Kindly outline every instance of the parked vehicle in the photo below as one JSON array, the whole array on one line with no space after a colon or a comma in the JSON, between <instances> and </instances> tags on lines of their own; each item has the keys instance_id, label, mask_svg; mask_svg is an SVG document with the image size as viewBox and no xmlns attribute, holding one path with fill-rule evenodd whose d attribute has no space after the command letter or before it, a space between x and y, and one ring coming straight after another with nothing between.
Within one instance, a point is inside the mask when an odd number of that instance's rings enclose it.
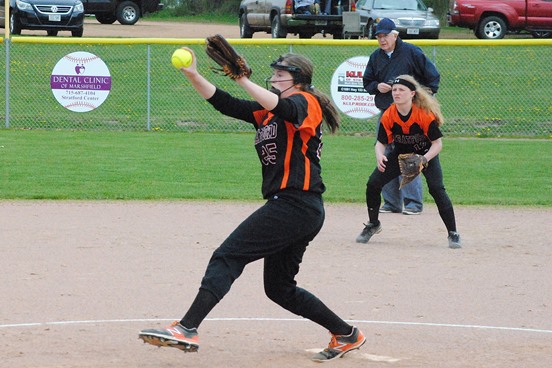
<instances>
[{"instance_id":1,"label":"parked vehicle","mask_svg":"<svg viewBox=\"0 0 552 368\"><path fill-rule=\"evenodd\" d=\"M124 25L134 25L145 13L152 13L163 9L164 4L160 3L160 0L81 0L83 1L86 14L95 15L95 17L101 24L111 24L117 21Z\"/></svg>"},{"instance_id":2,"label":"parked vehicle","mask_svg":"<svg viewBox=\"0 0 552 368\"><path fill-rule=\"evenodd\" d=\"M79 0L9 0L10 7L8 12L5 9L4 1L0 6L0 27L4 28L5 20L6 15L10 17L10 34L19 35L24 29L31 30L45 30L48 36L57 36L59 31L70 31L73 37L82 37L84 26L84 8L83 3Z\"/></svg>"},{"instance_id":3,"label":"parked vehicle","mask_svg":"<svg viewBox=\"0 0 552 368\"><path fill-rule=\"evenodd\" d=\"M484 39L502 39L508 32L514 32L529 31L535 38L552 37L552 1L548 0L456 0L448 13L448 24L452 26L465 27L473 30L477 38Z\"/></svg>"},{"instance_id":4,"label":"parked vehicle","mask_svg":"<svg viewBox=\"0 0 552 368\"><path fill-rule=\"evenodd\" d=\"M241 0L238 17L239 16L240 38L251 38L255 32L263 32L270 33L273 38L285 38L289 34L297 35L301 38L310 38L316 34L321 33L325 36L330 33L334 39L343 39L343 19L342 15L343 11L355 12L355 2L346 0L339 1L325 0L321 1L320 6L321 11L317 14L313 14L295 13L294 0ZM325 1L333 1L330 5L330 12L327 14L322 14L325 8ZM365 24L367 20L360 20Z\"/></svg>"},{"instance_id":5,"label":"parked vehicle","mask_svg":"<svg viewBox=\"0 0 552 368\"><path fill-rule=\"evenodd\" d=\"M366 28L366 36L371 39L374 38L375 25L382 19L387 18L392 19L396 25L401 38L423 38L438 39L441 29L439 20L433 13L433 9L426 6L422 0L358 0L356 4L356 11L362 14L364 19L367 19Z\"/></svg>"}]
</instances>

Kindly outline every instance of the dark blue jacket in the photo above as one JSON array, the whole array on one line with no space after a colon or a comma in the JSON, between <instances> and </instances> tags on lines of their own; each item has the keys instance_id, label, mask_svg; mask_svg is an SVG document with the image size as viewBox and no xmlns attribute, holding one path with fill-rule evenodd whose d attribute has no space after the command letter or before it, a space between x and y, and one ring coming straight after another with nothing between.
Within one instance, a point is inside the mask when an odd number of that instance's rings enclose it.
<instances>
[{"instance_id":1,"label":"dark blue jacket","mask_svg":"<svg viewBox=\"0 0 552 368\"><path fill-rule=\"evenodd\" d=\"M377 89L377 85L382 82L387 83L402 74L407 74L412 76L421 84L429 88L435 93L437 92L440 80L440 74L433 63L423 52L419 47L402 41L402 39L397 38L395 49L390 58L387 55L380 47L371 54L367 66L363 75L363 84L366 91L375 96L375 105L381 110L385 110L390 106L393 101L391 92L385 93L380 93Z\"/></svg>"}]
</instances>

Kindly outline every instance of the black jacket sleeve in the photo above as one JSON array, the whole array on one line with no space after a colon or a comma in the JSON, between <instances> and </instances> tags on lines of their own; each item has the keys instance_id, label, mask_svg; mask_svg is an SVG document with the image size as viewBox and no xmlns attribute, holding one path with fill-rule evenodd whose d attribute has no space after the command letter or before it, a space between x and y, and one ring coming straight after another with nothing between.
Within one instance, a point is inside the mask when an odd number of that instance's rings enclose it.
<instances>
[{"instance_id":1,"label":"black jacket sleeve","mask_svg":"<svg viewBox=\"0 0 552 368\"><path fill-rule=\"evenodd\" d=\"M376 61L378 49L370 55L366 68L363 74L363 84L364 88L369 94L374 95L378 92L377 87L379 83L376 72Z\"/></svg>"},{"instance_id":2,"label":"black jacket sleeve","mask_svg":"<svg viewBox=\"0 0 552 368\"><path fill-rule=\"evenodd\" d=\"M434 94L438 91L440 80L440 74L437 69L435 65L423 52L419 47L413 46L411 49L411 53L414 66L416 72L415 76L421 84L431 89Z\"/></svg>"}]
</instances>

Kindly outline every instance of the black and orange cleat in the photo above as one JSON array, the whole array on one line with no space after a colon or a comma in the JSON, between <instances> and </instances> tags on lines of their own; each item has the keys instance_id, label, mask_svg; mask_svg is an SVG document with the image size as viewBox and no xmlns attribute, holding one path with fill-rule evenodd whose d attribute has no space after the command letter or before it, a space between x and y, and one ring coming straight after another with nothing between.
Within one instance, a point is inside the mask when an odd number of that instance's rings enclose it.
<instances>
[{"instance_id":1,"label":"black and orange cleat","mask_svg":"<svg viewBox=\"0 0 552 368\"><path fill-rule=\"evenodd\" d=\"M313 356L311 359L315 362L325 362L342 357L347 353L353 350L358 349L365 343L366 339L362 332L357 327L353 327L352 333L348 335L335 335L331 334L332 336L331 340L327 348Z\"/></svg>"},{"instance_id":2,"label":"black and orange cleat","mask_svg":"<svg viewBox=\"0 0 552 368\"><path fill-rule=\"evenodd\" d=\"M169 326L163 329L158 330L152 329L142 330L139 334L139 338L143 340L146 343L160 347L170 347L177 348L185 352L197 352L199 348L199 337L196 329L189 329L182 326L177 320Z\"/></svg>"}]
</instances>

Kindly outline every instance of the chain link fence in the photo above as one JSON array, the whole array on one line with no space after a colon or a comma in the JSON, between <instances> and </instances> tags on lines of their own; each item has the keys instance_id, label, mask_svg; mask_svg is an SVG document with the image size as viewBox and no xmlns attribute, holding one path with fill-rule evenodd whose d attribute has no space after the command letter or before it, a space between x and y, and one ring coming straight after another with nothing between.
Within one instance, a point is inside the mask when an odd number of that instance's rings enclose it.
<instances>
[{"instance_id":1,"label":"chain link fence","mask_svg":"<svg viewBox=\"0 0 552 368\"><path fill-rule=\"evenodd\" d=\"M200 70L216 85L240 97L248 98L234 82L212 70L217 65L205 56L203 39L72 39L37 37L19 37L2 41L0 67L6 71L1 79L5 86L0 93L5 104L0 110L4 129L51 129L198 132L251 131L249 125L221 115L193 91L189 83L170 63L171 54L178 47L187 46L196 51ZM435 63L441 74L441 84L437 97L441 103L445 119L442 129L448 136L479 137L552 137L552 74L549 69L552 58L552 40L472 40L426 40L410 41L420 46ZM330 96L333 81L337 70L350 58L369 55L377 46L376 40L347 40L251 39L247 40L230 40L237 50L245 56L254 71L251 79L262 85L271 74L270 63L283 53L294 52L306 55L315 63L314 85ZM108 69L110 78L107 95L101 104L84 112L74 111L64 106L54 92L53 72L65 57L76 52L90 53L102 60ZM341 134L374 134L377 116L359 118L343 112Z\"/></svg>"}]
</instances>

